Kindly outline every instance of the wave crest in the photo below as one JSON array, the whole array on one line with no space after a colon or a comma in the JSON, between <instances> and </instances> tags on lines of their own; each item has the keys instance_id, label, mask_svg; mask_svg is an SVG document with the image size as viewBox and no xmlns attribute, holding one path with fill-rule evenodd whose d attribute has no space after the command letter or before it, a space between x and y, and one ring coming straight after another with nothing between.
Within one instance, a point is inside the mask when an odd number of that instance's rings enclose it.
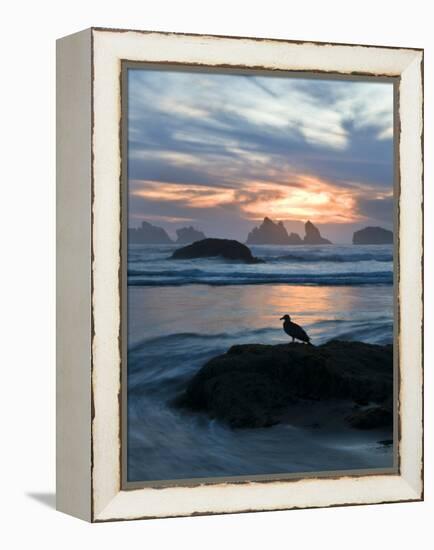
<instances>
[{"instance_id":1,"label":"wave crest","mask_svg":"<svg viewBox=\"0 0 434 550\"><path fill-rule=\"evenodd\" d=\"M370 285L393 285L393 271L364 272L356 273L352 272L336 273L272 273L244 272L218 273L195 270L150 272L136 270L128 273L128 285L133 286L181 286L191 284L204 284L212 286L278 284L296 284L338 286L347 285L351 286Z\"/></svg>"}]
</instances>

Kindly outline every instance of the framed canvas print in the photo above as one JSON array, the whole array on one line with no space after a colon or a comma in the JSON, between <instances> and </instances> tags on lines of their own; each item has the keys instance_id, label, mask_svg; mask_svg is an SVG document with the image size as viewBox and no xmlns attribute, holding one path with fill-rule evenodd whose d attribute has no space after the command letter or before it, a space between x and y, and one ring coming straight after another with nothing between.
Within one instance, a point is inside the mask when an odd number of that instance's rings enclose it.
<instances>
[{"instance_id":1,"label":"framed canvas print","mask_svg":"<svg viewBox=\"0 0 434 550\"><path fill-rule=\"evenodd\" d=\"M422 360L423 50L415 49L117 30L94 28L58 40L57 53L57 509L92 522L421 500L423 496L423 367Z\"/></svg>"}]
</instances>

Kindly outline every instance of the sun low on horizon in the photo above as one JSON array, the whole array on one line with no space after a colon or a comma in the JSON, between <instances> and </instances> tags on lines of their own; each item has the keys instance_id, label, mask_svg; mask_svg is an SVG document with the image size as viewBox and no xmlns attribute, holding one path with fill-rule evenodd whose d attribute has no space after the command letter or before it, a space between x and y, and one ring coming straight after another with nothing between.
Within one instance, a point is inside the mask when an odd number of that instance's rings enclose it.
<instances>
[{"instance_id":1,"label":"sun low on horizon","mask_svg":"<svg viewBox=\"0 0 434 550\"><path fill-rule=\"evenodd\" d=\"M194 225L208 235L244 239L249 231L265 217L284 222L288 230L298 230L308 219L319 225L324 233L338 242L348 241L350 233L364 226L377 225L392 230L394 163L393 128L394 89L390 82L267 76L144 69L128 69L128 225L133 228L145 220L171 231L186 225Z\"/></svg>"}]
</instances>

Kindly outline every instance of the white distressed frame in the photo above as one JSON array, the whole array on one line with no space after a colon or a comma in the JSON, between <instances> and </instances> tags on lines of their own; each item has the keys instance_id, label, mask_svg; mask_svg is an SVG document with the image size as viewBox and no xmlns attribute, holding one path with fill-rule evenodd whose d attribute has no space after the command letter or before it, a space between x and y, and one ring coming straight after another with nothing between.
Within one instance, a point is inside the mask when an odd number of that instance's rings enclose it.
<instances>
[{"instance_id":1,"label":"white distressed frame","mask_svg":"<svg viewBox=\"0 0 434 550\"><path fill-rule=\"evenodd\" d=\"M90 34L92 71L92 251L92 322L91 379L92 419L90 469L90 512L68 511L91 521L100 521L232 512L419 500L423 498L423 405L422 324L423 320L422 277L423 231L422 226L423 180L423 50L308 43L239 38L92 29L84 32ZM122 60L256 68L389 76L400 77L399 94L400 221L399 246L399 290L400 312L399 357L400 475L343 476L338 478L308 478L299 480L235 483L226 482L188 487L145 488L121 491L120 452L120 314L120 224L121 214L120 191L121 162L119 132L121 112L121 92L120 73Z\"/></svg>"}]
</instances>

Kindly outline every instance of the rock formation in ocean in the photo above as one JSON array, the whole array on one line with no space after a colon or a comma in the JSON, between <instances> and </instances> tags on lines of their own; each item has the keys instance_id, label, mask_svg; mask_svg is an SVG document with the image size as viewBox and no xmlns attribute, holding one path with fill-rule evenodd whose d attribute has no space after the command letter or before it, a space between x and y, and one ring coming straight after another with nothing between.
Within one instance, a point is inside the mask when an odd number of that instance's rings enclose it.
<instances>
[{"instance_id":1,"label":"rock formation in ocean","mask_svg":"<svg viewBox=\"0 0 434 550\"><path fill-rule=\"evenodd\" d=\"M280 221L276 223L266 216L259 227L255 227L248 235L247 240L247 244L254 244L258 245L267 244L275 245L298 244L302 244L302 241L300 237L297 233L292 233L288 235L287 231L282 222Z\"/></svg>"},{"instance_id":2,"label":"rock formation in ocean","mask_svg":"<svg viewBox=\"0 0 434 550\"><path fill-rule=\"evenodd\" d=\"M367 227L358 231L354 232L353 237L353 244L367 245L374 244L393 244L393 232L389 230L379 227Z\"/></svg>"},{"instance_id":3,"label":"rock formation in ocean","mask_svg":"<svg viewBox=\"0 0 434 550\"><path fill-rule=\"evenodd\" d=\"M273 222L270 218L265 217L262 223L259 227L255 227L248 235L247 244L262 245L268 244L271 245L288 245L307 244L311 245L322 244L332 244L330 241L322 237L317 227L310 221L306 222L305 227L305 236L303 241L298 234L293 232L288 234L283 222Z\"/></svg>"},{"instance_id":4,"label":"rock formation in ocean","mask_svg":"<svg viewBox=\"0 0 434 550\"><path fill-rule=\"evenodd\" d=\"M192 411L204 412L234 428L254 428L270 426L280 422L297 423L295 410L302 418L321 407L319 417L314 419L315 423L324 421L321 417L334 414L337 404L340 409L340 421L350 429L392 428L393 408L393 349L391 345L381 345L333 340L317 347L300 344L282 344L274 345L250 344L233 346L227 352L208 361L189 382L184 392L179 396L173 405Z\"/></svg>"},{"instance_id":5,"label":"rock formation in ocean","mask_svg":"<svg viewBox=\"0 0 434 550\"><path fill-rule=\"evenodd\" d=\"M393 409L391 401L389 401L388 406L372 406L360 408L349 415L346 419L352 427L364 430L391 425L393 424Z\"/></svg>"},{"instance_id":6,"label":"rock formation in ocean","mask_svg":"<svg viewBox=\"0 0 434 550\"><path fill-rule=\"evenodd\" d=\"M191 226L182 228L176 230L177 238L176 244L189 244L206 238L206 235L202 232L198 230Z\"/></svg>"},{"instance_id":7,"label":"rock formation in ocean","mask_svg":"<svg viewBox=\"0 0 434 550\"><path fill-rule=\"evenodd\" d=\"M140 227L136 229L134 228L128 228L128 239L129 243L134 244L171 244L172 242L169 236L164 229L153 225L145 221L143 221Z\"/></svg>"},{"instance_id":8,"label":"rock formation in ocean","mask_svg":"<svg viewBox=\"0 0 434 550\"><path fill-rule=\"evenodd\" d=\"M289 235L289 239L288 244L294 245L303 244L303 242L299 234L294 232L291 232Z\"/></svg>"},{"instance_id":9,"label":"rock formation in ocean","mask_svg":"<svg viewBox=\"0 0 434 550\"><path fill-rule=\"evenodd\" d=\"M314 245L323 244L333 244L329 240L322 237L317 227L311 222L307 221L305 225L305 231L304 244Z\"/></svg>"},{"instance_id":10,"label":"rock formation in ocean","mask_svg":"<svg viewBox=\"0 0 434 550\"><path fill-rule=\"evenodd\" d=\"M228 260L234 260L249 263L262 263L262 260L254 257L247 246L235 240L211 238L206 238L179 249L174 252L172 256L173 259L188 259L214 257L219 257Z\"/></svg>"}]
</instances>

